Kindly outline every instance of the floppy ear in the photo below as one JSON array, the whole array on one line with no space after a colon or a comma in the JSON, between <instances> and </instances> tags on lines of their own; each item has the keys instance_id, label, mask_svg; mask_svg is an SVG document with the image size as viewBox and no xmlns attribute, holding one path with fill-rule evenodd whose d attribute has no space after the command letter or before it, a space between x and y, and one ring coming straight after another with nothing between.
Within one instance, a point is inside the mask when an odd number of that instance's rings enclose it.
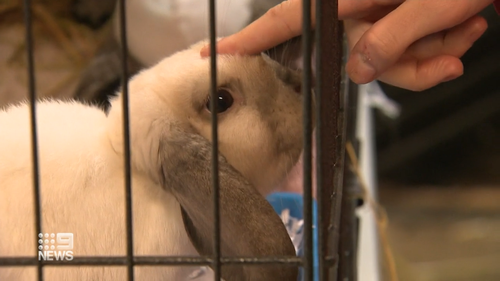
<instances>
[{"instance_id":1,"label":"floppy ear","mask_svg":"<svg viewBox=\"0 0 500 281\"><path fill-rule=\"evenodd\" d=\"M295 249L284 225L278 215L272 207L244 177L228 163L224 157L219 154L220 188L220 215L221 255L225 257L255 257L296 256ZM159 148L160 176L162 186L176 197L180 204L186 230L194 246L201 255L213 255L213 236L215 223L213 215L213 193L211 169L211 143L200 135L183 132L169 131L170 136L165 136L161 139ZM221 265L221 278L227 281L262 280L260 281L273 280L296 281L298 276L298 270L296 266L279 265L237 265Z\"/></svg>"}]
</instances>

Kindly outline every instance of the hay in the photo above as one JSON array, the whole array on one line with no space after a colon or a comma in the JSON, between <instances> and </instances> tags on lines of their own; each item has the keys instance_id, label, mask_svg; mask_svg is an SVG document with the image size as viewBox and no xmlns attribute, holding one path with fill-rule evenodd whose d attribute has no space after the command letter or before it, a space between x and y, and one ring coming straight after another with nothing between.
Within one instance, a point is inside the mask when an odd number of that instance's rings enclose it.
<instances>
[{"instance_id":1,"label":"hay","mask_svg":"<svg viewBox=\"0 0 500 281\"><path fill-rule=\"evenodd\" d=\"M384 256L385 264L388 270L389 278L392 281L397 281L398 277L395 260L392 251L389 241L387 237L387 228L389 221L387 214L384 208L371 196L365 181L363 177L358 163L358 159L355 153L351 142L347 142L346 147L347 156L348 156L352 164L350 168L351 168L358 178L358 179L363 190L363 197L364 201L368 203L372 208L375 211L378 235Z\"/></svg>"}]
</instances>

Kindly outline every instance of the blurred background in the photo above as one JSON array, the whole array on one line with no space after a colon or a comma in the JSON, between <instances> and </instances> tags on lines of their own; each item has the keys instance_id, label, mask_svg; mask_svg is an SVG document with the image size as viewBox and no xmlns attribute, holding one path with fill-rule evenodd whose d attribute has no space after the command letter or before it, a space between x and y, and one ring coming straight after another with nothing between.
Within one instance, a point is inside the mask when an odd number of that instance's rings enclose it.
<instances>
[{"instance_id":1,"label":"blurred background","mask_svg":"<svg viewBox=\"0 0 500 281\"><path fill-rule=\"evenodd\" d=\"M500 280L500 50L500 17L491 6L481 13L487 19L489 26L486 32L463 57L464 75L456 80L439 85L429 90L418 93L403 90L382 84L382 88L389 97L401 105L401 116L393 121L376 111L376 130L379 202L386 208L389 218L388 234L397 264L400 280L450 281L475 280L487 281Z\"/></svg>"},{"instance_id":2,"label":"blurred background","mask_svg":"<svg viewBox=\"0 0 500 281\"><path fill-rule=\"evenodd\" d=\"M489 24L488 30L463 58L466 73L461 77L418 94L381 84L386 94L401 106L401 116L394 120L375 110L378 184L378 198L387 211L389 219L388 236L395 257L400 281L431 281L500 280L500 30L500 19L491 6L482 12ZM34 0L35 55L38 97L72 97L78 89L82 73L103 49L110 37L114 1ZM22 0L0 0L0 108L27 98L27 80ZM102 86L118 85L112 76ZM270 1L267 5L256 7L262 10L278 1Z\"/></svg>"}]
</instances>

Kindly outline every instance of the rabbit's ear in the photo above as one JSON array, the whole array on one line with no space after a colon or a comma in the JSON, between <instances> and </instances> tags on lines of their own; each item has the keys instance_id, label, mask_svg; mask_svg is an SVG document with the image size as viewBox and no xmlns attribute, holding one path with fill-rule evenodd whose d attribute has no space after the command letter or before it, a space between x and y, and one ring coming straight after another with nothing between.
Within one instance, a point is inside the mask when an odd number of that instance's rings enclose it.
<instances>
[{"instance_id":1,"label":"rabbit's ear","mask_svg":"<svg viewBox=\"0 0 500 281\"><path fill-rule=\"evenodd\" d=\"M271 59L277 62L281 65L289 69L301 71L303 71L304 67L303 62L304 58L303 51L303 40L302 36L297 36L279 45L264 52L264 54L268 55ZM316 70L315 72L315 57L314 32L311 35L311 39L312 43L311 48L311 63L312 79L311 81L313 89L315 85ZM287 79L284 79L285 82L294 84L301 83L302 79L302 76L300 76L298 81L287 81Z\"/></svg>"},{"instance_id":2,"label":"rabbit's ear","mask_svg":"<svg viewBox=\"0 0 500 281\"><path fill-rule=\"evenodd\" d=\"M219 154L220 209L220 237L221 255L225 257L255 257L296 256L295 249L283 223L272 207L244 177L228 163L224 157ZM183 132L174 132L170 131L168 136L163 137L160 141L159 151L160 177L162 186L176 197L180 204L185 228L194 246L201 255L213 255L214 228L215 224L213 213L213 191L211 167L212 152L211 143L200 135ZM226 281L263 280L284 280L297 281L298 267L279 264L275 265L240 265L221 265L221 277Z\"/></svg>"},{"instance_id":3,"label":"rabbit's ear","mask_svg":"<svg viewBox=\"0 0 500 281\"><path fill-rule=\"evenodd\" d=\"M284 66L295 70L302 69L302 62L303 58L302 51L302 36L298 36L284 42L277 46L263 52L268 55L272 59Z\"/></svg>"}]
</instances>

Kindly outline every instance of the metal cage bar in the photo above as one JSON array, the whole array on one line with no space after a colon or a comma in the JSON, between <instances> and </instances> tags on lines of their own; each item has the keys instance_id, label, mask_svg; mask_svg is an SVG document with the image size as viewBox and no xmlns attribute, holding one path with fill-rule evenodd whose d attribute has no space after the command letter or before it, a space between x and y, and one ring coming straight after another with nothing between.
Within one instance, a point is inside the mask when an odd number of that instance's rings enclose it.
<instances>
[{"instance_id":1,"label":"metal cage bar","mask_svg":"<svg viewBox=\"0 0 500 281\"><path fill-rule=\"evenodd\" d=\"M41 221L40 181L39 176L38 140L37 137L36 112L36 83L33 51L33 38L31 0L24 0L24 18L26 29L26 46L28 66L29 88L30 116L31 126L33 173L33 179L35 211L35 229L37 234L37 238L42 232ZM37 266L38 281L43 281L43 265L38 261ZM38 245L38 238L36 243Z\"/></svg>"},{"instance_id":2,"label":"metal cage bar","mask_svg":"<svg viewBox=\"0 0 500 281\"><path fill-rule=\"evenodd\" d=\"M123 257L76 257L71 261L40 261L33 257L0 258L0 266L21 266L36 265L38 269L38 280L43 280L43 265L74 266L127 266L128 280L134 280L134 266L149 265L210 265L214 271L215 280L220 280L222 264L286 264L292 266L302 266L304 270L304 280L312 281L314 276L313 257L312 204L312 118L316 118L316 171L318 207L318 229L319 280L338 280L341 274L337 274L339 264L346 267L339 271L355 270L355 259L343 260L343 255L339 255L339 241L341 228L341 210L343 199L344 148L346 135L345 115L346 85L342 83L343 28L338 18L338 0L316 0L316 7L311 7L311 0L303 1L303 74L304 116L303 120L304 134L304 257L269 257L265 258L247 257L228 258L221 257L220 242L219 186L217 110L217 73L216 38L216 0L209 0L210 64L210 98L212 134L212 174L214 213L214 252L212 256L188 257L171 256L167 257L135 257L133 251L132 199L131 192L131 166L128 75L127 63L128 53L126 27L126 0L119 0L119 14L122 73L122 95L125 181L126 201L126 222L127 254ZM28 65L33 165L33 179L37 233L42 233L41 216L39 170L36 117L36 82L34 68L31 0L24 0L24 13L26 28L26 38ZM315 90L312 94L312 45L314 39L316 58L314 62L316 69ZM315 11L316 20L314 38L311 26L311 11ZM315 116L312 115L312 97L313 93L315 98ZM344 213L347 222L350 214ZM344 208L350 212L353 208Z\"/></svg>"},{"instance_id":3,"label":"metal cage bar","mask_svg":"<svg viewBox=\"0 0 500 281\"><path fill-rule=\"evenodd\" d=\"M336 270L339 262L338 247L343 178L344 136L345 127L342 106L342 100L341 96L342 90L341 80L342 76L342 59L343 49L342 38L343 30L342 25L338 18L338 0L318 0L316 8L316 81L315 89L317 97L316 118L317 122L316 137L316 166L318 209L318 244L319 266L319 280L337 280Z\"/></svg>"},{"instance_id":4,"label":"metal cage bar","mask_svg":"<svg viewBox=\"0 0 500 281\"><path fill-rule=\"evenodd\" d=\"M339 249L338 280L346 280L353 281L357 280L357 261L358 227L358 219L355 212L357 207L361 204L362 192L358 179L352 168L347 168L354 163L348 158L346 158L344 171L343 190L343 194L341 204L341 208L339 232L339 240L343 242L339 244ZM358 142L356 135L356 112L358 100L358 87L345 76L343 80L346 86L345 92L347 92L345 104L347 104L346 111L346 140L353 144L357 152Z\"/></svg>"},{"instance_id":5,"label":"metal cage bar","mask_svg":"<svg viewBox=\"0 0 500 281\"><path fill-rule=\"evenodd\" d=\"M302 30L303 30L302 40L303 48L303 79L302 92L304 97L303 104L303 124L304 128L303 133L304 140L303 161L303 185L304 183L303 200L304 233L303 240L303 267L304 271L303 278L304 281L313 281L314 272L313 261L312 203L312 115L312 93L311 95L312 81L311 56L312 52L311 9L311 0L303 0Z\"/></svg>"},{"instance_id":6,"label":"metal cage bar","mask_svg":"<svg viewBox=\"0 0 500 281\"><path fill-rule=\"evenodd\" d=\"M210 51L210 76L211 83L210 87L211 91L210 95L211 99L210 101L211 115L212 139L212 174L213 194L214 206L213 204L214 220L215 225L213 241L214 245L214 258L212 268L214 272L214 280L217 281L221 279L220 248L220 230L219 187L218 142L217 103L218 98L217 95L217 77L216 38L216 11L215 0L209 0L209 19Z\"/></svg>"},{"instance_id":7,"label":"metal cage bar","mask_svg":"<svg viewBox=\"0 0 500 281\"><path fill-rule=\"evenodd\" d=\"M43 265L73 266L77 265L84 266L121 266L128 265L129 262L127 257L95 257L87 256L85 257L76 257L71 261L62 261L58 260L47 262L49 261L39 261L35 258L0 258L0 264L3 266L25 266L42 264ZM214 259L212 258L202 256L198 257L158 256L133 256L133 262L134 266L142 266L146 265L151 266L178 265L210 265L214 263ZM303 260L299 257L241 257L234 258L220 257L220 264L234 265L237 264L250 264L254 265L265 264L286 264L292 266L302 265Z\"/></svg>"},{"instance_id":8,"label":"metal cage bar","mask_svg":"<svg viewBox=\"0 0 500 281\"><path fill-rule=\"evenodd\" d=\"M126 28L126 12L125 0L119 0L119 11L120 33L121 46L122 84L122 103L123 125L124 150L125 190L125 198L126 202L125 206L126 210L126 236L127 240L126 244L127 264L127 273L129 281L134 281L133 246L133 223L132 216L131 165L130 136L129 104L128 77L127 60L128 56L128 52Z\"/></svg>"}]
</instances>

